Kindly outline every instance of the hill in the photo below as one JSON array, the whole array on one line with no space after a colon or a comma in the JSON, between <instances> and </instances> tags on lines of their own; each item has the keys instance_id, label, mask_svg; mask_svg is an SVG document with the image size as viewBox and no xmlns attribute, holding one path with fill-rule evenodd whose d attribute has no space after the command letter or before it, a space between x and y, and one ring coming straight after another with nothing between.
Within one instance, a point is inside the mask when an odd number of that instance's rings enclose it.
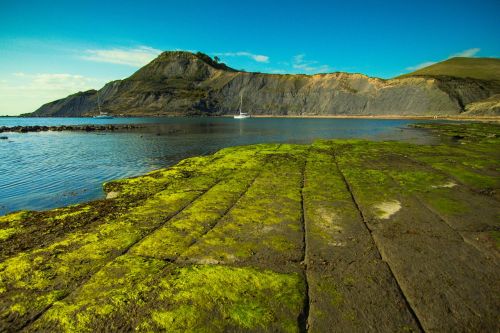
<instances>
[{"instance_id":1,"label":"hill","mask_svg":"<svg viewBox=\"0 0 500 333\"><path fill-rule=\"evenodd\" d=\"M500 80L500 59L496 58L475 58L455 57L429 66L399 77L400 78L416 76L448 76L464 78L469 78L485 80Z\"/></svg>"},{"instance_id":2,"label":"hill","mask_svg":"<svg viewBox=\"0 0 500 333\"><path fill-rule=\"evenodd\" d=\"M360 115L445 116L463 114L468 104L479 102L500 93L500 81L444 76L429 77L425 76L412 76L386 80L360 74L336 73L309 75L298 74L294 75L254 73L238 71L214 60L205 54L175 51L167 51L126 79L109 82L97 92L92 90L71 95L66 98L46 104L27 116L91 116L98 113L97 98L99 93L102 110L115 115L137 116L192 115L216 115L233 114L238 108L240 97L243 93L245 109L255 115L292 115L296 116L331 115ZM500 114L500 110L494 107L484 111L480 103L467 113L485 115Z\"/></svg>"}]
</instances>

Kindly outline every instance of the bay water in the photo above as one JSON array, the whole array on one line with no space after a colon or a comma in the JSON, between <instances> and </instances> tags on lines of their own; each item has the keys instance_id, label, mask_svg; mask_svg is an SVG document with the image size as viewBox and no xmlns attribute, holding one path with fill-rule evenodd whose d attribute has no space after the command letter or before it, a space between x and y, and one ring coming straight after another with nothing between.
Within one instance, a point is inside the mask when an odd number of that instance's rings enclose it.
<instances>
[{"instance_id":1,"label":"bay water","mask_svg":"<svg viewBox=\"0 0 500 333\"><path fill-rule=\"evenodd\" d=\"M144 128L126 131L104 132L86 132L74 131L23 133L5 132L0 134L8 138L0 140L0 215L19 210L41 210L73 204L104 197L102 183L110 180L140 175L153 170L170 166L187 157L209 154L225 147L258 143L309 143L317 139L354 138L377 140L396 140L414 143L433 143L438 140L426 131L408 128L409 124L423 121L409 120L307 118L253 118L241 120L225 118L197 117L96 119L92 118L26 118L0 117L0 126L17 126L42 125L46 126L96 124L144 124Z\"/></svg>"}]
</instances>

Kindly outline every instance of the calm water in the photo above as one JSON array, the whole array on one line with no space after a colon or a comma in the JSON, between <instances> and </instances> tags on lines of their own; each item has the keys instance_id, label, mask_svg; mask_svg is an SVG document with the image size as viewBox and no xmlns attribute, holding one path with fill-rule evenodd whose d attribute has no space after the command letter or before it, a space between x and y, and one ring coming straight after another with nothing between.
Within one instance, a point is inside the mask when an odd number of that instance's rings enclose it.
<instances>
[{"instance_id":1,"label":"calm water","mask_svg":"<svg viewBox=\"0 0 500 333\"><path fill-rule=\"evenodd\" d=\"M292 119L258 118L239 120L228 118L129 118L107 119L77 118L0 118L0 126L31 125L58 125L139 123L154 124L140 130L131 132L98 133L64 132L16 133L2 133L1 136L8 136L8 140L0 140L0 214L23 209L39 210L52 208L99 198L104 196L101 185L104 181L138 175L173 164L186 157L211 153L225 147L265 142L307 143L319 138L363 138L379 140L398 140L417 143L430 143L436 140L425 132L406 128L413 120L331 119Z\"/></svg>"}]
</instances>

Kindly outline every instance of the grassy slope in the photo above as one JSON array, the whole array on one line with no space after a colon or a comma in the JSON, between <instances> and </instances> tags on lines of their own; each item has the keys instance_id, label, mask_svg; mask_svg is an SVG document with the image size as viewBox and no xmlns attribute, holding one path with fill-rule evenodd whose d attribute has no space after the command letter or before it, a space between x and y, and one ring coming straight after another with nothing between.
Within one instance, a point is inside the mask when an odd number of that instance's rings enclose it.
<instances>
[{"instance_id":1,"label":"grassy slope","mask_svg":"<svg viewBox=\"0 0 500 333\"><path fill-rule=\"evenodd\" d=\"M432 65L398 77L400 78L423 75L432 76L449 76L465 78L472 78L486 80L500 80L500 59L496 58L472 58L456 57Z\"/></svg>"}]
</instances>

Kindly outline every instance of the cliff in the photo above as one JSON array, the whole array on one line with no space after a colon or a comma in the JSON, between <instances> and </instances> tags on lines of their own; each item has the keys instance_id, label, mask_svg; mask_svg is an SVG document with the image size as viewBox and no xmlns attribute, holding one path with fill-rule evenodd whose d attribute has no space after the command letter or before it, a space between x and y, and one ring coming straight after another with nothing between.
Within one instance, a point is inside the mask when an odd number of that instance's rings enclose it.
<instances>
[{"instance_id":1,"label":"cliff","mask_svg":"<svg viewBox=\"0 0 500 333\"><path fill-rule=\"evenodd\" d=\"M475 108L467 108L468 104L480 102L500 93L500 81L439 75L411 76L385 80L360 74L336 73L309 75L292 75L253 73L238 71L214 61L204 54L184 52L164 52L151 62L126 79L110 82L99 90L102 110L117 115L141 116L166 115L221 115L235 113L238 107L239 97L243 93L245 110L257 115L458 115L468 110L468 115L500 115L496 108L485 111L477 103ZM93 90L72 95L44 105L28 116L85 116L97 114L97 91Z\"/></svg>"}]
</instances>

